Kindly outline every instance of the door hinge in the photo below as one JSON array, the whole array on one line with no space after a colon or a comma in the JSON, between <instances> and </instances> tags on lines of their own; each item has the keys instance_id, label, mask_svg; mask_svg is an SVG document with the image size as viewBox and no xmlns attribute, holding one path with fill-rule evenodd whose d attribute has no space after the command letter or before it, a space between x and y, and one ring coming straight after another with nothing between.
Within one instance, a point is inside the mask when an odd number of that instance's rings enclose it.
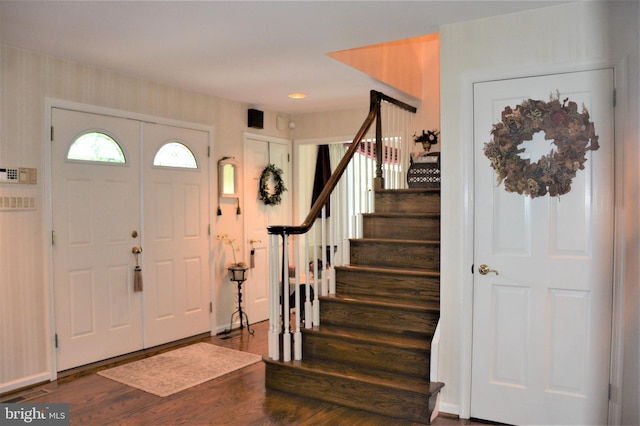
<instances>
[{"instance_id":1,"label":"door hinge","mask_svg":"<svg viewBox=\"0 0 640 426\"><path fill-rule=\"evenodd\" d=\"M54 337L55 348L58 348L59 347L58 342L58 334L56 333Z\"/></svg>"},{"instance_id":2,"label":"door hinge","mask_svg":"<svg viewBox=\"0 0 640 426\"><path fill-rule=\"evenodd\" d=\"M287 154L287 162L290 162L290 154Z\"/></svg>"},{"instance_id":3,"label":"door hinge","mask_svg":"<svg viewBox=\"0 0 640 426\"><path fill-rule=\"evenodd\" d=\"M611 384L609 384L608 389L608 400L611 400L612 398L612 391L613 385Z\"/></svg>"},{"instance_id":4,"label":"door hinge","mask_svg":"<svg viewBox=\"0 0 640 426\"><path fill-rule=\"evenodd\" d=\"M617 103L617 91L614 87L613 92L613 107L616 107Z\"/></svg>"},{"instance_id":5,"label":"door hinge","mask_svg":"<svg viewBox=\"0 0 640 426\"><path fill-rule=\"evenodd\" d=\"M50 131L50 141L53 142L54 140L54 126L51 126Z\"/></svg>"},{"instance_id":6,"label":"door hinge","mask_svg":"<svg viewBox=\"0 0 640 426\"><path fill-rule=\"evenodd\" d=\"M55 231L52 230L51 235L51 244L54 245L55 245L56 238L55 235Z\"/></svg>"},{"instance_id":7,"label":"door hinge","mask_svg":"<svg viewBox=\"0 0 640 426\"><path fill-rule=\"evenodd\" d=\"M207 232L210 237L211 233L211 226L212 225L208 224L207 231Z\"/></svg>"},{"instance_id":8,"label":"door hinge","mask_svg":"<svg viewBox=\"0 0 640 426\"><path fill-rule=\"evenodd\" d=\"M471 267L471 272L473 275L474 271L474 264L472 264Z\"/></svg>"},{"instance_id":9,"label":"door hinge","mask_svg":"<svg viewBox=\"0 0 640 426\"><path fill-rule=\"evenodd\" d=\"M207 146L207 157L210 157L210 146Z\"/></svg>"},{"instance_id":10,"label":"door hinge","mask_svg":"<svg viewBox=\"0 0 640 426\"><path fill-rule=\"evenodd\" d=\"M213 307L211 306L213 306L212 302L210 302L209 309L210 313L214 312L213 311Z\"/></svg>"}]
</instances>

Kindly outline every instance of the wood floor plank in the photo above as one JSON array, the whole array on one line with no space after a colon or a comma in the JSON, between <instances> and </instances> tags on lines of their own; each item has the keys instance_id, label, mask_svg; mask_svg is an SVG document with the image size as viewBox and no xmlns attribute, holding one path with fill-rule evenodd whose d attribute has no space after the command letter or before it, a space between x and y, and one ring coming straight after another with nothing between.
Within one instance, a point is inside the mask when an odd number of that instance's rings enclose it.
<instances>
[{"instance_id":1,"label":"wood floor plank","mask_svg":"<svg viewBox=\"0 0 640 426\"><path fill-rule=\"evenodd\" d=\"M359 425L376 426L404 424L397 420L314 400L297 397L265 389L265 365L261 362L163 398L108 379L93 373L87 373L70 380L49 383L38 387L52 392L25 402L30 403L70 403L70 424L83 426L122 425L160 426L165 425L297 425ZM255 335L234 331L228 335L215 336L205 340L212 344L265 356L268 352L268 322L252 325ZM445 417L436 419L432 424L451 425L470 425L475 423Z\"/></svg>"}]
</instances>

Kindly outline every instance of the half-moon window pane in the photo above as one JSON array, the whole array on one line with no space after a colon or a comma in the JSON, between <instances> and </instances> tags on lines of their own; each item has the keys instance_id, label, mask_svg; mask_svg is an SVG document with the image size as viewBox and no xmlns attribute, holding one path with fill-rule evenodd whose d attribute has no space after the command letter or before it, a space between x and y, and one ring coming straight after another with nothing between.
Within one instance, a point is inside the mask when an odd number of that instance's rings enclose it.
<instances>
[{"instance_id":1,"label":"half-moon window pane","mask_svg":"<svg viewBox=\"0 0 640 426\"><path fill-rule=\"evenodd\" d=\"M71 160L116 163L126 163L124 152L116 141L108 135L98 132L91 132L83 135L76 139L70 148L68 153L67 158Z\"/></svg>"},{"instance_id":2,"label":"half-moon window pane","mask_svg":"<svg viewBox=\"0 0 640 426\"><path fill-rule=\"evenodd\" d=\"M153 163L153 166L186 168L197 169L197 163L195 157L190 149L183 144L178 142L169 142L162 146L155 155Z\"/></svg>"}]
</instances>

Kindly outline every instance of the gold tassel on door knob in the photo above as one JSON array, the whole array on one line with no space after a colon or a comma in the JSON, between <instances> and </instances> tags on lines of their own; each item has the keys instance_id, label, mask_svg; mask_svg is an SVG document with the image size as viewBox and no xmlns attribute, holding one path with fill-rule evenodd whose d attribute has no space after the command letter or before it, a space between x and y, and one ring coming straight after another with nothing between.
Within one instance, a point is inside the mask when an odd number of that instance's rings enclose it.
<instances>
[{"instance_id":1,"label":"gold tassel on door knob","mask_svg":"<svg viewBox=\"0 0 640 426\"><path fill-rule=\"evenodd\" d=\"M134 292L143 292L143 285L142 270L139 264L139 256L142 251L141 247L132 247L132 253L134 254L135 258L136 265L134 269Z\"/></svg>"}]
</instances>

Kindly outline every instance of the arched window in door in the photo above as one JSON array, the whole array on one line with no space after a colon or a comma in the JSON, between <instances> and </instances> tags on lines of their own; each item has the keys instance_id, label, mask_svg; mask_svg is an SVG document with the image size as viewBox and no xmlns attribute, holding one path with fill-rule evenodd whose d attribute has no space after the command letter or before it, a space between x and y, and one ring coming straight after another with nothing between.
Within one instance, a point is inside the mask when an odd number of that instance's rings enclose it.
<instances>
[{"instance_id":1,"label":"arched window in door","mask_svg":"<svg viewBox=\"0 0 640 426\"><path fill-rule=\"evenodd\" d=\"M173 141L165 144L158 150L153 161L153 166L197 169L198 167L196 159L192 151L185 145L179 142Z\"/></svg>"},{"instance_id":2,"label":"arched window in door","mask_svg":"<svg viewBox=\"0 0 640 426\"><path fill-rule=\"evenodd\" d=\"M70 146L67 156L68 160L108 163L125 164L126 160L124 152L118 143L110 136L101 132L88 132L78 137Z\"/></svg>"}]
</instances>

